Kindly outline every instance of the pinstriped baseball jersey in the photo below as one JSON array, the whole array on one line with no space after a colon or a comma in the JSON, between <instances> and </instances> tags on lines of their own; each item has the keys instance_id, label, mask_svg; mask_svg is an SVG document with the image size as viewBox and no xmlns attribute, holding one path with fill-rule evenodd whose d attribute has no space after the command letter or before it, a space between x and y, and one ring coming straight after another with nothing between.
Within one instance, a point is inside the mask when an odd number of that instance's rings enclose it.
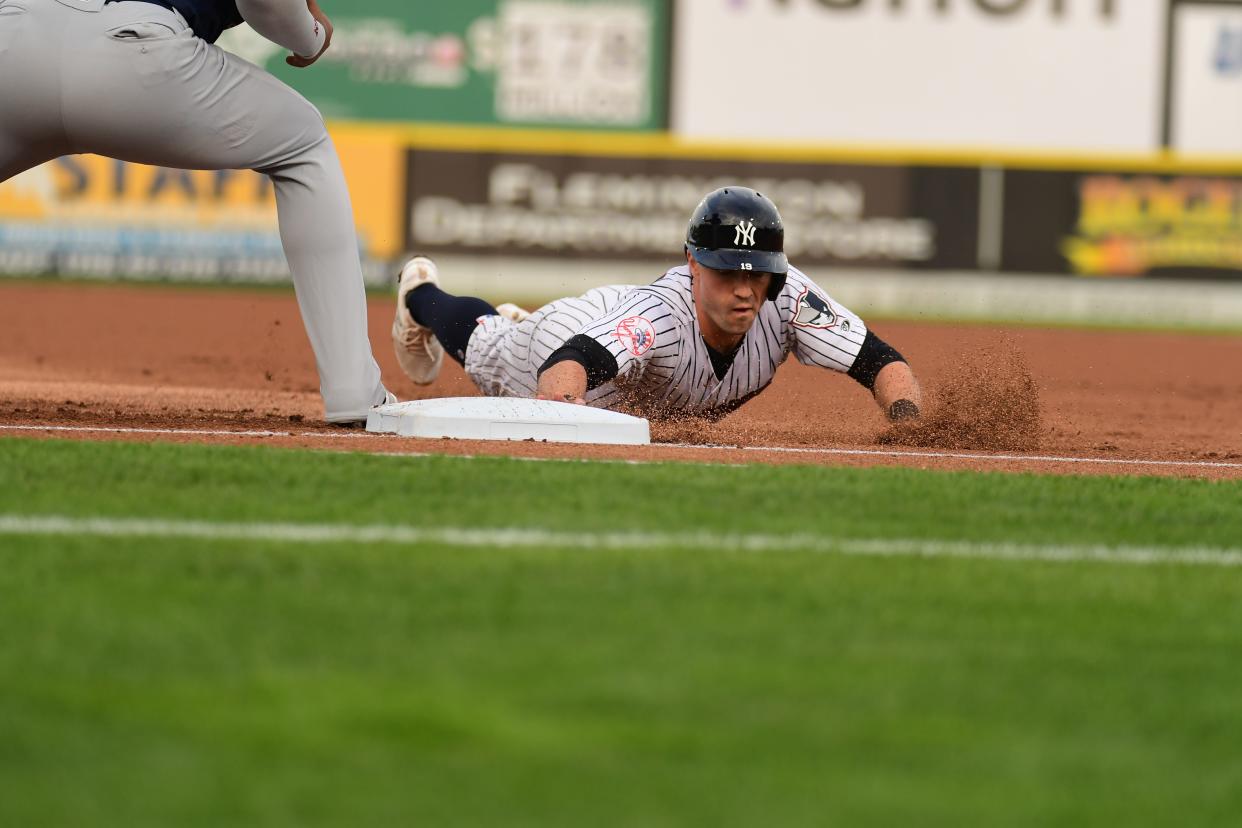
<instances>
[{"instance_id":1,"label":"pinstriped baseball jersey","mask_svg":"<svg viewBox=\"0 0 1242 828\"><path fill-rule=\"evenodd\" d=\"M466 353L465 370L485 394L500 396L534 396L538 371L545 359L572 337L581 334L594 339L617 359L618 376L587 393L586 400L592 406L633 410L650 417L681 413L711 416L730 412L771 384L777 368L791 353L802 363L846 373L852 367L867 333L864 321L828 296L804 274L791 266L784 288L775 301L764 302L723 377L717 377L695 311L688 265L673 268L651 285L601 287L575 298L558 300L543 307L519 324L500 317L484 317L472 336Z\"/></svg>"}]
</instances>

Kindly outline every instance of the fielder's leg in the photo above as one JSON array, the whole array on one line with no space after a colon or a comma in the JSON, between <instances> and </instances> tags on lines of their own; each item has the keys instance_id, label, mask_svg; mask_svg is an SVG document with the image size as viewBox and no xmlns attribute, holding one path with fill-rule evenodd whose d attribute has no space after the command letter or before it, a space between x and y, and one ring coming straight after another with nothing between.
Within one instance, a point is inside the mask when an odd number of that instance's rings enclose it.
<instances>
[{"instance_id":1,"label":"fielder's leg","mask_svg":"<svg viewBox=\"0 0 1242 828\"><path fill-rule=\"evenodd\" d=\"M31 14L30 3L13 0L0 0L0 183L28 169L66 153L68 149L60 120L58 70L54 50L48 49L37 16Z\"/></svg>"},{"instance_id":2,"label":"fielder's leg","mask_svg":"<svg viewBox=\"0 0 1242 828\"><path fill-rule=\"evenodd\" d=\"M0 184L27 170L58 157L62 152L48 153L49 146L45 143L23 146L18 144L9 136L4 133L3 126L0 126ZM0 101L0 119L5 118L3 101Z\"/></svg>"},{"instance_id":3,"label":"fielder's leg","mask_svg":"<svg viewBox=\"0 0 1242 828\"><path fill-rule=\"evenodd\" d=\"M93 152L129 161L189 169L253 169L269 174L274 181L281 235L306 330L316 358L327 420L340 423L365 419L368 409L386 398L368 338L366 304L351 205L341 167L319 113L309 102L266 72L195 37L178 14L147 2L107 4L99 14L77 14L67 9L65 37L73 60L64 69L63 93L65 130L78 151Z\"/></svg>"}]
</instances>

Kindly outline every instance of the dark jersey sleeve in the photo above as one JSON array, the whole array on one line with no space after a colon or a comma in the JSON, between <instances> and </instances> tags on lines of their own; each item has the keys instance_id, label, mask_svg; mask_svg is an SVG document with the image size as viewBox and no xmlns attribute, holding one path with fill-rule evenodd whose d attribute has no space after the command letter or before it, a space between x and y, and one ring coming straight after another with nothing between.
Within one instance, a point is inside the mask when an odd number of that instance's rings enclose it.
<instances>
[{"instance_id":1,"label":"dark jersey sleeve","mask_svg":"<svg viewBox=\"0 0 1242 828\"><path fill-rule=\"evenodd\" d=\"M893 362L905 362L904 357L891 346L882 340L872 331L868 330L855 360L847 374L868 389L873 389L878 374L885 366Z\"/></svg>"},{"instance_id":2,"label":"dark jersey sleeve","mask_svg":"<svg viewBox=\"0 0 1242 828\"><path fill-rule=\"evenodd\" d=\"M567 361L573 361L583 366L587 375L587 391L592 390L616 377L619 369L616 357L595 339L589 336L579 334L572 337L563 345L548 357L538 371L539 375L557 363Z\"/></svg>"},{"instance_id":3,"label":"dark jersey sleeve","mask_svg":"<svg viewBox=\"0 0 1242 828\"><path fill-rule=\"evenodd\" d=\"M589 391L619 378L632 383L637 380L653 357L679 345L680 338L676 322L661 298L641 290L633 290L622 303L601 317L590 321L545 360L539 371L539 375L557 362L571 360L578 362L587 370Z\"/></svg>"}]
</instances>

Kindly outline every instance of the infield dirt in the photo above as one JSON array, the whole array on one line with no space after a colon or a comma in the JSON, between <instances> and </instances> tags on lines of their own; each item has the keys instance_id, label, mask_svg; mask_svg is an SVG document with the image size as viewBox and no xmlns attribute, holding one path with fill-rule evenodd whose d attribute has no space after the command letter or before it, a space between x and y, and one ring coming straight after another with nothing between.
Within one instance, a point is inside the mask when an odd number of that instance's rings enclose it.
<instances>
[{"instance_id":1,"label":"infield dirt","mask_svg":"<svg viewBox=\"0 0 1242 828\"><path fill-rule=\"evenodd\" d=\"M342 450L720 462L788 462L1116 474L1166 474L1213 478L1242 477L1242 336L1186 333L1056 329L870 320L873 328L907 357L923 384L929 402L922 422L900 429L889 427L867 392L848 378L786 362L767 391L718 424L695 420L652 424L656 446L642 448L407 439L324 426L314 365L292 292L25 282L0 284L0 433L82 438L276 444ZM370 303L370 335L388 387L403 399L478 394L460 368L449 361L435 385L420 389L404 378L393 357L388 332L393 301L375 296ZM937 452L1021 455L1012 460L936 456ZM1043 455L1084 459L1083 463L1032 459Z\"/></svg>"}]
</instances>

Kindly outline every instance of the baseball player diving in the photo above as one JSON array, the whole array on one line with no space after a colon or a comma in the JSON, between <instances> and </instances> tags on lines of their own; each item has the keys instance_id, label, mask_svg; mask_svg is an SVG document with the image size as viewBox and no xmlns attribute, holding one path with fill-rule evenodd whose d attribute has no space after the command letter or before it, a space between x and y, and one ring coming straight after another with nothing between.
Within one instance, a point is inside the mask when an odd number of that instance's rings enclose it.
<instances>
[{"instance_id":1,"label":"baseball player diving","mask_svg":"<svg viewBox=\"0 0 1242 828\"><path fill-rule=\"evenodd\" d=\"M316 359L327 421L345 423L363 421L372 406L392 399L383 386L367 335L365 296L351 205L341 167L320 115L308 101L267 72L213 45L223 30L247 21L258 33L292 52L286 62L295 67L311 66L330 45L333 26L314 0L0 0L0 182L60 155L94 153L127 161L185 169L251 169L269 175L274 184L280 232L304 323Z\"/></svg>"},{"instance_id":2,"label":"baseball player diving","mask_svg":"<svg viewBox=\"0 0 1242 828\"><path fill-rule=\"evenodd\" d=\"M800 362L847 374L868 389L889 419L897 422L919 416L920 388L904 357L806 276L786 262L783 224L775 205L763 195L743 187L727 187L708 194L693 213L686 236L685 261L649 285L598 287L579 297L556 300L529 314L513 305L493 307L481 299L449 295L439 287L436 265L424 256L411 259L401 272L392 338L399 363L414 383L429 384L437 377L446 350L486 395L531 397L626 410L656 419L688 414L712 419L735 410L769 385L779 365L792 353Z\"/></svg>"}]
</instances>

